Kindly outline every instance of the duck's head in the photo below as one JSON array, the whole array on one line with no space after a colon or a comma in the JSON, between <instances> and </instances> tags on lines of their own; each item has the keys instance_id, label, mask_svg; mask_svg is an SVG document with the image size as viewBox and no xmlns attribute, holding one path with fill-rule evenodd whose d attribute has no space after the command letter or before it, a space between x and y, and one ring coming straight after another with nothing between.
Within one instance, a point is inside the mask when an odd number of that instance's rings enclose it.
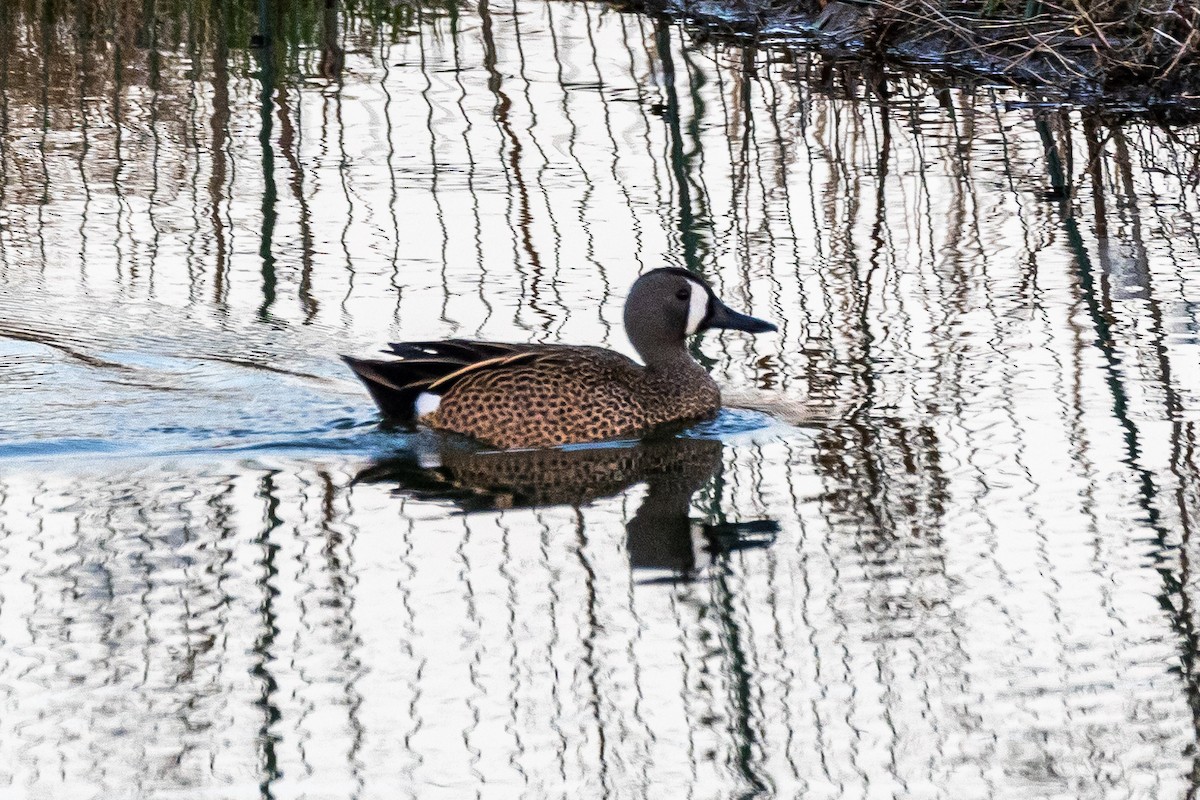
<instances>
[{"instance_id":1,"label":"duck's head","mask_svg":"<svg viewBox=\"0 0 1200 800\"><path fill-rule=\"evenodd\" d=\"M647 366L674 360L684 351L687 337L712 329L729 329L760 333L778 330L774 324L735 311L726 306L700 277L686 270L668 267L656 269L642 275L632 286L624 306L624 323L628 337Z\"/></svg>"}]
</instances>

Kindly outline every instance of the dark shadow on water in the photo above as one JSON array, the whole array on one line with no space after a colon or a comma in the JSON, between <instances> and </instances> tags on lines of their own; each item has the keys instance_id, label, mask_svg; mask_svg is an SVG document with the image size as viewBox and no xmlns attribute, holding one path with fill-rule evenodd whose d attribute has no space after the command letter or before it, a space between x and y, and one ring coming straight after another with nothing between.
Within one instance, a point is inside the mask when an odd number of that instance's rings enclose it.
<instances>
[{"instance_id":1,"label":"dark shadow on water","mask_svg":"<svg viewBox=\"0 0 1200 800\"><path fill-rule=\"evenodd\" d=\"M779 526L774 520L710 523L690 516L692 497L721 472L723 444L719 441L662 435L638 441L562 449L499 451L473 449L468 445L448 440L439 441L436 453L408 452L379 461L358 473L354 482L396 484L397 495L452 503L465 513L561 505L579 507L622 492L644 482L648 489L636 512L625 522L629 559L633 568L671 571L670 581L692 578L710 564L735 551L771 545Z\"/></svg>"}]
</instances>

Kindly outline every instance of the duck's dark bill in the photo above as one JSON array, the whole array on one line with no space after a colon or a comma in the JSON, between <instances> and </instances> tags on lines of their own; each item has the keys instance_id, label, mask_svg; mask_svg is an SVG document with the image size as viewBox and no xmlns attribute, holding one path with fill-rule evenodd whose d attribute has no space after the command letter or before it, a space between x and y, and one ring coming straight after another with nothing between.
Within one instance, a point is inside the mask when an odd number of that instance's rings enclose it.
<instances>
[{"instance_id":1,"label":"duck's dark bill","mask_svg":"<svg viewBox=\"0 0 1200 800\"><path fill-rule=\"evenodd\" d=\"M737 312L718 302L713 313L706 322L706 327L738 330L753 333L760 333L776 331L777 327L770 322Z\"/></svg>"}]
</instances>

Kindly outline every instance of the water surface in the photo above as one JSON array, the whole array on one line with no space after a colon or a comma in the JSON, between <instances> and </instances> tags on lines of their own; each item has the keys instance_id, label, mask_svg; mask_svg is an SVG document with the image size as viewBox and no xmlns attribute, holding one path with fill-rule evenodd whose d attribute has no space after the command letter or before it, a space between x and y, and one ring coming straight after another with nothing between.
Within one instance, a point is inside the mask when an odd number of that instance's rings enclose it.
<instances>
[{"instance_id":1,"label":"water surface","mask_svg":"<svg viewBox=\"0 0 1200 800\"><path fill-rule=\"evenodd\" d=\"M852 70L799 54L743 48L601 5L524 0L456 6L219 2L97 3L73 9L31 1L0 4L0 789L4 797L736 797L876 798L1193 797L1200 782L1200 706L1192 532L1200 498L1196 422L1200 404L1200 240L1195 231L1200 134L1068 109L1033 107L1004 92ZM639 272L667 263L703 273L730 304L778 322L779 334L708 336L697 352L742 408L679 434L548 454L491 454L429 433L380 429L373 405L336 355L371 352L390 339L474 336L513 341L601 343L630 353L620 325L625 290Z\"/></svg>"}]
</instances>

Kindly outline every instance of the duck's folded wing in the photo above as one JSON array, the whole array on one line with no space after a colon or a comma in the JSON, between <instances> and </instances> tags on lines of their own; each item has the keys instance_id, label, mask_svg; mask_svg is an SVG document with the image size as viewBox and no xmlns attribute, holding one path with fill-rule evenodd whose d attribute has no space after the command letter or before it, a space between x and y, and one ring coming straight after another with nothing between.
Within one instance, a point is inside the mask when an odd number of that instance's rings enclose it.
<instances>
[{"instance_id":1,"label":"duck's folded wing","mask_svg":"<svg viewBox=\"0 0 1200 800\"><path fill-rule=\"evenodd\" d=\"M517 368L530 370L529 374L537 376L540 362L551 371L566 369L569 375L585 366L593 369L604 365L624 369L636 366L627 357L603 348L579 346L545 345L516 345L465 340L395 343L390 345L394 359L360 359L343 356L344 360L366 386L384 415L397 421L412 422L437 409L443 396L460 383L479 378L492 371Z\"/></svg>"},{"instance_id":2,"label":"duck's folded wing","mask_svg":"<svg viewBox=\"0 0 1200 800\"><path fill-rule=\"evenodd\" d=\"M466 348L457 346L458 341L393 345L392 352L400 357L385 359L360 359L348 356L341 357L364 384L385 416L398 421L412 422L437 405L441 396L460 379L476 370L485 370L531 358L539 352L536 348L521 349L514 353L504 346ZM501 349L500 355L484 355L496 349Z\"/></svg>"}]
</instances>

